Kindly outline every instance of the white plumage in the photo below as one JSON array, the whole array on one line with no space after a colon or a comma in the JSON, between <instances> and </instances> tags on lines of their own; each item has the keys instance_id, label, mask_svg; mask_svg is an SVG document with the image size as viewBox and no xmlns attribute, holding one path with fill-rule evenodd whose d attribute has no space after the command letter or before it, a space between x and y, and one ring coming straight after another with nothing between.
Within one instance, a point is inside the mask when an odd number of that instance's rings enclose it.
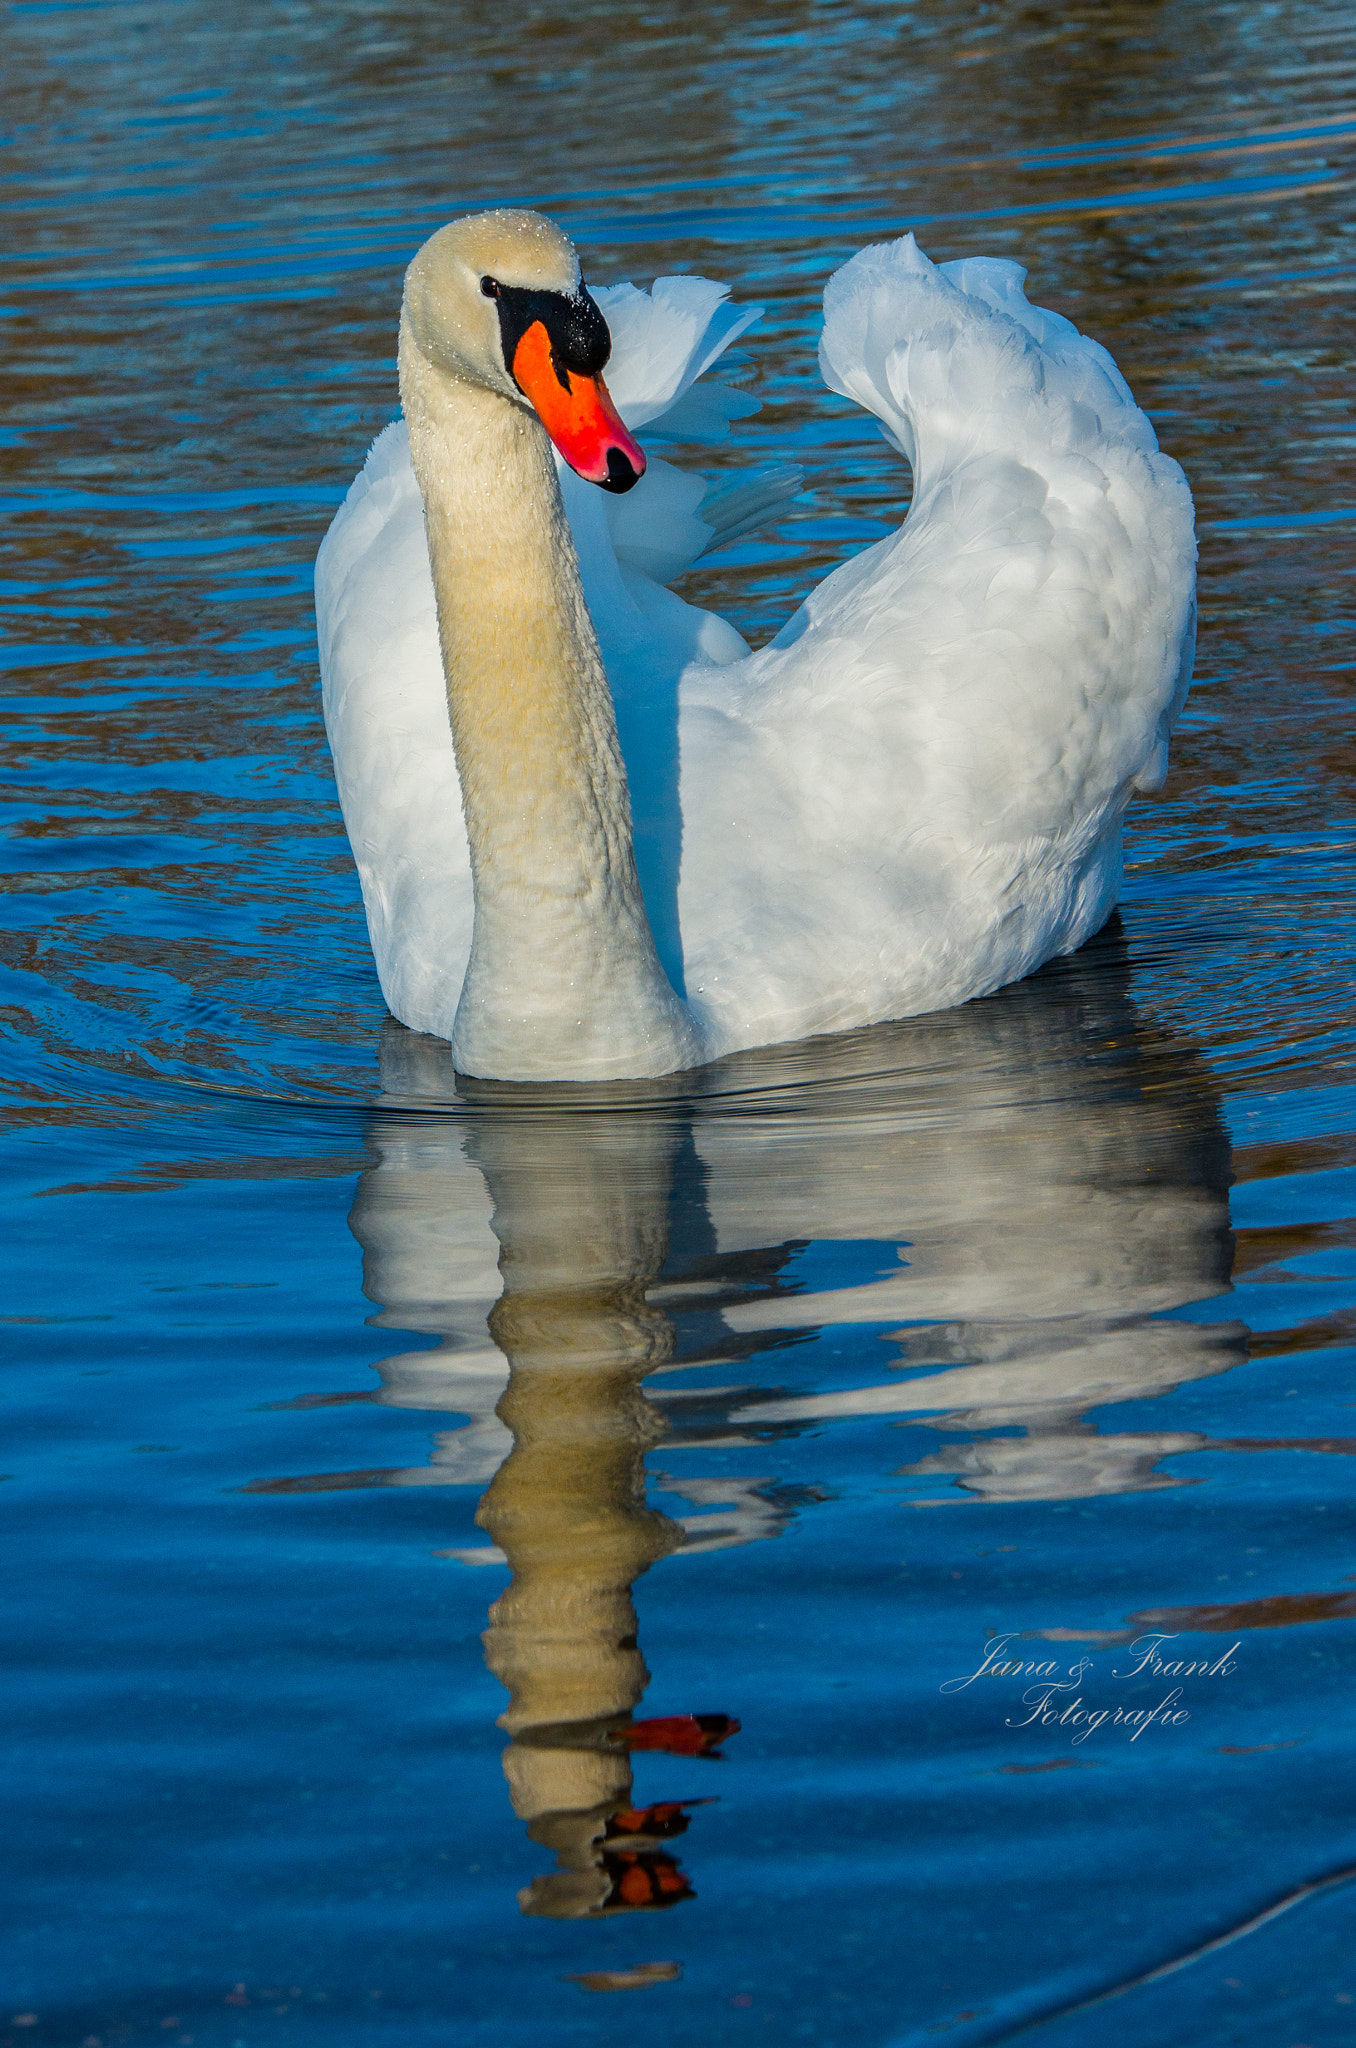
<instances>
[{"instance_id":1,"label":"white plumage","mask_svg":"<svg viewBox=\"0 0 1356 2048\"><path fill-rule=\"evenodd\" d=\"M1158 787L1193 656L1195 550L1190 493L1106 351L1059 316L1027 304L1019 265L989 258L933 266L910 238L861 251L828 284L820 362L827 384L870 410L914 472L914 500L901 529L828 575L769 646L754 654L726 621L687 605L664 586L716 540L745 529L798 487L795 470L772 471L721 493L660 460L628 496L610 497L561 468L565 502L618 716L646 907L664 969L693 1016L704 1057L953 1005L1017 979L1093 934L1118 899L1123 815L1133 789ZM402 423L380 436L332 525L317 562L317 606L327 725L383 993L394 1016L415 1029L450 1038L470 947L474 904L421 502ZM757 316L707 280L674 278L597 293L614 339L607 380L625 423L692 440L719 431L751 401L697 378Z\"/></svg>"}]
</instances>

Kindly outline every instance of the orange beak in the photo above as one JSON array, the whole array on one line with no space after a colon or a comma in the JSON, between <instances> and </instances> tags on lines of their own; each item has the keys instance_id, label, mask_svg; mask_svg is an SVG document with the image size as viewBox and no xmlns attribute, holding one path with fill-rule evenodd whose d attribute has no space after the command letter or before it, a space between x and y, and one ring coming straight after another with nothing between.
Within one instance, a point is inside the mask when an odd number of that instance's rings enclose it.
<instances>
[{"instance_id":1,"label":"orange beak","mask_svg":"<svg viewBox=\"0 0 1356 2048\"><path fill-rule=\"evenodd\" d=\"M511 369L515 381L533 406L559 452L572 469L583 478L615 493L630 490L646 470L646 456L618 415L603 380L560 367L545 325L538 319L526 328L514 352Z\"/></svg>"}]
</instances>

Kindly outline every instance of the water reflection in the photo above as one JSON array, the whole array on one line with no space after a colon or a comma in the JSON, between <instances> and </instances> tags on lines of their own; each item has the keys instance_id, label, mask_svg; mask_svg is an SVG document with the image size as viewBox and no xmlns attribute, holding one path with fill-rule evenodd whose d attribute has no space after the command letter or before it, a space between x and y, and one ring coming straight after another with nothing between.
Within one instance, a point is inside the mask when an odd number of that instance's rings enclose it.
<instances>
[{"instance_id":1,"label":"water reflection","mask_svg":"<svg viewBox=\"0 0 1356 2048\"><path fill-rule=\"evenodd\" d=\"M1117 930L1075 960L964 1011L740 1058L693 1077L686 1096L663 1084L535 1089L458 1081L441 1044L389 1025L383 1043L384 1105L370 1119L372 1157L350 1212L378 1325L436 1335L439 1344L384 1361L376 1401L470 1418L437 1436L427 1465L264 1482L270 1489L429 1485L485 1487L476 1518L491 1543L441 1553L464 1564L508 1564L512 1581L490 1610L485 1660L507 1690L505 1771L515 1811L558 1864L519 1895L525 1911L564 1917L675 1903L693 1892L670 1844L688 1826L688 1801L634 1806L631 1755L638 1748L709 1754L739 1725L724 1711L634 1719L648 1682L632 1592L638 1577L671 1553L772 1537L831 1489L693 1468L691 1455L819 1434L830 1423L883 1415L931 1433L929 1450L894 1469L913 1500L1049 1501L1186 1484L1161 1463L1206 1441L1185 1431L1100 1431L1091 1411L1224 1371L1244 1355L1242 1325L1170 1314L1229 1287L1228 1153L1209 1076L1194 1054L1136 1013ZM883 1347L881 1379L838 1385L833 1332ZM647 1504L646 1457L661 1454L649 1477L696 1512L679 1518Z\"/></svg>"}]
</instances>

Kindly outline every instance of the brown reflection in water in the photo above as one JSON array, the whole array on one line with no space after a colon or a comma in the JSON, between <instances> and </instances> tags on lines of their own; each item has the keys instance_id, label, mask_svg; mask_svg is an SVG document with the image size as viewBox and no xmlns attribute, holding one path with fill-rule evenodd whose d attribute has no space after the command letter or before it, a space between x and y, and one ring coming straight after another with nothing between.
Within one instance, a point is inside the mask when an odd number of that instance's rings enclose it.
<instances>
[{"instance_id":1,"label":"brown reflection in water","mask_svg":"<svg viewBox=\"0 0 1356 2048\"><path fill-rule=\"evenodd\" d=\"M1092 1641L1108 1646L1127 1643L1144 1634L1158 1632L1171 1636L1193 1631L1219 1633L1286 1627L1356 1616L1356 1590L1347 1592L1279 1595L1249 1601L1143 1610L1128 1617L1128 1627L1115 1631L1085 1631L1056 1628L1024 1632L1031 1637L1055 1641Z\"/></svg>"},{"instance_id":2,"label":"brown reflection in water","mask_svg":"<svg viewBox=\"0 0 1356 2048\"><path fill-rule=\"evenodd\" d=\"M1213 1632L1283 1627L1356 1615L1356 1592L1283 1595L1236 1603L1145 1610L1129 1618L1142 1630L1155 1629L1178 1633L1190 1630Z\"/></svg>"},{"instance_id":3,"label":"brown reflection in water","mask_svg":"<svg viewBox=\"0 0 1356 2048\"><path fill-rule=\"evenodd\" d=\"M569 1973L564 1981L576 1983L586 1990L597 1993L647 1988L657 1983L675 1981L681 1976L681 1966L674 1961L638 1965L635 1969Z\"/></svg>"},{"instance_id":4,"label":"brown reflection in water","mask_svg":"<svg viewBox=\"0 0 1356 2048\"><path fill-rule=\"evenodd\" d=\"M645 1453L665 1434L665 1419L641 1391L641 1379L674 1352L674 1322L644 1298L665 1261L675 1128L667 1117L511 1118L478 1124L466 1149L485 1173L504 1289L489 1317L490 1333L509 1361L509 1382L497 1410L514 1444L485 1493L475 1518L501 1548L514 1577L490 1610L485 1659L511 1695L501 1722L513 1738L502 1759L514 1807L532 1839L555 1851L557 1868L518 1894L524 1912L561 1917L669 1906L692 1895L692 1886L666 1843L687 1830L689 1802L634 1806L631 1751L642 1747L709 1755L739 1725L723 1715L677 1717L646 1725L631 1718L650 1677L639 1648L632 1589L635 1579L684 1540L680 1525L646 1505Z\"/></svg>"}]
</instances>

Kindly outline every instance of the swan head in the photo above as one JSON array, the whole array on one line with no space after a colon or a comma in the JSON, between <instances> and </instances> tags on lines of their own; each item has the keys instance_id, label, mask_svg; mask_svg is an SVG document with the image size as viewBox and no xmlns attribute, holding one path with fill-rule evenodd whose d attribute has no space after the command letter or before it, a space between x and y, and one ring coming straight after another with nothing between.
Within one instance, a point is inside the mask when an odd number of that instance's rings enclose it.
<instances>
[{"instance_id":1,"label":"swan head","mask_svg":"<svg viewBox=\"0 0 1356 2048\"><path fill-rule=\"evenodd\" d=\"M419 250L406 273L402 316L414 345L433 368L458 380L478 383L537 415L562 457L580 476L616 493L629 490L644 472L646 458L617 413L601 376L612 346L604 317L585 286L574 246L554 222L527 210L501 209L459 219L438 230Z\"/></svg>"}]
</instances>

